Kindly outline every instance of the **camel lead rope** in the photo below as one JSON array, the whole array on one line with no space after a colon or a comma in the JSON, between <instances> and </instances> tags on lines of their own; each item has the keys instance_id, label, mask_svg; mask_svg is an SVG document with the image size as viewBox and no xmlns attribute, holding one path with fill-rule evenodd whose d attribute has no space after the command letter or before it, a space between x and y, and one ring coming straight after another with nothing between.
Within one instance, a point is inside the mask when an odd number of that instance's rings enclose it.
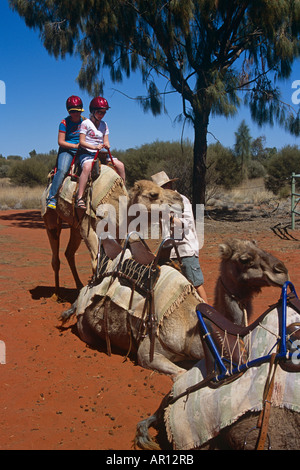
<instances>
[{"instance_id":1,"label":"camel lead rope","mask_svg":"<svg viewBox=\"0 0 300 470\"><path fill-rule=\"evenodd\" d=\"M271 400L273 392L275 379L275 375L277 363L275 363L276 353L273 353L271 357L270 364L269 374L267 380L266 386L263 399L263 407L260 414L257 426L260 430L259 436L256 448L256 450L264 450L266 440L268 433L267 433L270 415L270 411L272 403ZM271 378L272 368L274 368L273 374Z\"/></svg>"},{"instance_id":2,"label":"camel lead rope","mask_svg":"<svg viewBox=\"0 0 300 470\"><path fill-rule=\"evenodd\" d=\"M244 324L247 328L248 326L248 316L246 308L243 308L244 320Z\"/></svg>"}]
</instances>

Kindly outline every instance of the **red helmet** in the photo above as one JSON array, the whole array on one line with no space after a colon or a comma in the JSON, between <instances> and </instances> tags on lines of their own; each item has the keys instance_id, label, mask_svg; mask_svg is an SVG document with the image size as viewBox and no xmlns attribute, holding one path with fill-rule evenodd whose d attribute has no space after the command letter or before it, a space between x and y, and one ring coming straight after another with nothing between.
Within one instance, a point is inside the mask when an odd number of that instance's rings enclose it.
<instances>
[{"instance_id":1,"label":"red helmet","mask_svg":"<svg viewBox=\"0 0 300 470\"><path fill-rule=\"evenodd\" d=\"M90 108L90 112L92 112L97 109L105 109L105 110L109 109L109 106L107 100L104 98L99 96L94 98L93 99L90 103L89 110Z\"/></svg>"},{"instance_id":2,"label":"red helmet","mask_svg":"<svg viewBox=\"0 0 300 470\"><path fill-rule=\"evenodd\" d=\"M66 107L68 111L68 112L73 111L77 111L84 112L82 100L77 96L73 95L69 97L66 102Z\"/></svg>"}]
</instances>

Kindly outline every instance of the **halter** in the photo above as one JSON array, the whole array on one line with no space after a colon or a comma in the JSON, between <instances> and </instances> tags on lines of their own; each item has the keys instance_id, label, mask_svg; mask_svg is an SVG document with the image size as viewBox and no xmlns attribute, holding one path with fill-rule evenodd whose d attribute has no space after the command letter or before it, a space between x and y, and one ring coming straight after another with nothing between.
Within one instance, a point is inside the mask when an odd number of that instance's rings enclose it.
<instances>
[{"instance_id":1,"label":"halter","mask_svg":"<svg viewBox=\"0 0 300 470\"><path fill-rule=\"evenodd\" d=\"M225 284L222 278L220 278L220 281L224 289L231 298L231 299L235 301L240 309L243 313L244 321L245 326L248 326L248 313L245 306L244 302L242 302L241 298L240 298L231 292Z\"/></svg>"}]
</instances>

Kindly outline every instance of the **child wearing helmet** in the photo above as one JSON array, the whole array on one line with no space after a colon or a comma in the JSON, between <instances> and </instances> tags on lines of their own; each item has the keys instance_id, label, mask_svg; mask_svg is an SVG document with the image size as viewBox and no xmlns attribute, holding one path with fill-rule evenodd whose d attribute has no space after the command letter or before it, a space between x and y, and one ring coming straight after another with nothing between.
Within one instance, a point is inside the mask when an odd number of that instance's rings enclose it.
<instances>
[{"instance_id":1,"label":"child wearing helmet","mask_svg":"<svg viewBox=\"0 0 300 470\"><path fill-rule=\"evenodd\" d=\"M92 166L93 160L98 150L106 149L110 149L109 136L109 130L106 122L102 120L106 112L109 108L107 100L104 98L99 96L94 98L91 102L89 107L90 113L90 118L85 120L81 125L80 132L80 136L79 140L81 149L79 159L82 169L79 181L76 207L87 209L84 200L82 199ZM114 157L114 163L119 174L125 182L125 171L124 164Z\"/></svg>"},{"instance_id":2,"label":"child wearing helmet","mask_svg":"<svg viewBox=\"0 0 300 470\"><path fill-rule=\"evenodd\" d=\"M60 122L58 136L59 151L57 161L57 170L54 176L47 200L47 207L51 209L56 209L57 198L56 200L58 191L68 171L79 146L79 133L81 124L84 119L81 114L84 110L82 101L78 96L72 95L66 100L66 106L69 116L64 119Z\"/></svg>"}]
</instances>

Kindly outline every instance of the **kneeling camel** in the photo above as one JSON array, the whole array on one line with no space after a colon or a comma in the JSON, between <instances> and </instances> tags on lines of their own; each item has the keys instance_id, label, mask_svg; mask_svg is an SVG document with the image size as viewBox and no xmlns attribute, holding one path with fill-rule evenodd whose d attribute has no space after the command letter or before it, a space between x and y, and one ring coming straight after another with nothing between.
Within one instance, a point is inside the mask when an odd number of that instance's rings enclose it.
<instances>
[{"instance_id":1,"label":"kneeling camel","mask_svg":"<svg viewBox=\"0 0 300 470\"><path fill-rule=\"evenodd\" d=\"M141 337L140 331L142 322L140 316L136 314L133 306L129 312L124 303L119 302L107 293L94 294L88 286L81 291L78 301L79 305L77 309L77 326L81 339L89 344L96 344L99 338L103 340L109 335L111 344L127 351L133 338L133 345L137 353L138 363L144 367L157 370L175 377L184 372L185 368L179 367L176 363L186 360L200 360L204 355L201 338L199 333L196 307L200 300L195 290L181 274L170 266L162 266L159 280L154 288L154 299L156 299L156 314L158 318L158 326L155 334L154 353L152 360L149 353L151 346L150 334ZM216 290L215 306L218 311L232 320L237 320L237 311L241 315L237 322L242 324L245 306L250 311L253 296L264 286L282 286L288 279L288 273L284 264L276 258L258 247L254 242L241 240L233 240L221 245L221 268ZM122 286L122 301L126 296L130 298L130 287ZM168 308L164 307L164 302L168 302ZM165 309L163 314L159 309Z\"/></svg>"}]
</instances>

